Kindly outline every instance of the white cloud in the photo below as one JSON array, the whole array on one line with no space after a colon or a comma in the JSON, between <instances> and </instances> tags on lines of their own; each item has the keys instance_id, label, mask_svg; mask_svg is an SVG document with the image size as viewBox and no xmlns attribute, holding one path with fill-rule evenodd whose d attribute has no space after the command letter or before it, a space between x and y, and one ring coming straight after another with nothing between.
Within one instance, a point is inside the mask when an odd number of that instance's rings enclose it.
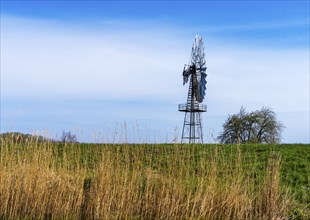
<instances>
[{"instance_id":1,"label":"white cloud","mask_svg":"<svg viewBox=\"0 0 310 220\"><path fill-rule=\"evenodd\" d=\"M210 92L214 92L209 97L227 105L244 105L253 108L258 108L263 105L272 107L279 111L285 112L290 111L309 111L309 52L305 50L296 50L292 49L284 50L249 48L236 47L228 48L219 47L215 48L213 45L209 52L209 64L213 64L209 69L209 81L213 81L209 86Z\"/></svg>"}]
</instances>

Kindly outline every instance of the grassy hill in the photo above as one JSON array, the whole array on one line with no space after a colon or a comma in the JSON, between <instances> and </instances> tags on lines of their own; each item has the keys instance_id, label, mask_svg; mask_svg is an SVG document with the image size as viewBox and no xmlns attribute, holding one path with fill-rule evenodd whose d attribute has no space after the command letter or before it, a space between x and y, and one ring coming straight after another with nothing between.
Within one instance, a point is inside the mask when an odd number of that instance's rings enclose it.
<instances>
[{"instance_id":1,"label":"grassy hill","mask_svg":"<svg viewBox=\"0 0 310 220\"><path fill-rule=\"evenodd\" d=\"M217 145L147 144L91 144L65 143L45 141L41 142L27 142L17 143L10 139L2 138L0 156L0 205L0 218L9 219L23 218L90 219L113 219L117 218L130 219L156 219L160 218L169 219L186 219L191 218L200 219L310 219L310 205L310 146L301 144L279 145Z\"/></svg>"}]
</instances>

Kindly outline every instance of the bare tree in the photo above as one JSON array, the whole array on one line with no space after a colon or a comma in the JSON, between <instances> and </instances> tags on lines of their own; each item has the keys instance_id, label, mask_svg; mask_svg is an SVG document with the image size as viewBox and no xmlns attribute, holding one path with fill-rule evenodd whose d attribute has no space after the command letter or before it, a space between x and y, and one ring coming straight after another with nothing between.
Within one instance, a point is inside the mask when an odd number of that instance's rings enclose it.
<instances>
[{"instance_id":1,"label":"bare tree","mask_svg":"<svg viewBox=\"0 0 310 220\"><path fill-rule=\"evenodd\" d=\"M223 125L223 132L218 136L218 140L222 143L278 143L281 141L281 133L284 127L283 124L276 119L276 114L269 108L264 107L260 110L252 112L246 112L245 108L241 107L240 112L236 114L228 117L228 118Z\"/></svg>"},{"instance_id":2,"label":"bare tree","mask_svg":"<svg viewBox=\"0 0 310 220\"><path fill-rule=\"evenodd\" d=\"M70 143L75 143L77 142L77 138L76 135L72 134L70 131L68 132L63 131L61 138L62 143L63 142Z\"/></svg>"}]
</instances>

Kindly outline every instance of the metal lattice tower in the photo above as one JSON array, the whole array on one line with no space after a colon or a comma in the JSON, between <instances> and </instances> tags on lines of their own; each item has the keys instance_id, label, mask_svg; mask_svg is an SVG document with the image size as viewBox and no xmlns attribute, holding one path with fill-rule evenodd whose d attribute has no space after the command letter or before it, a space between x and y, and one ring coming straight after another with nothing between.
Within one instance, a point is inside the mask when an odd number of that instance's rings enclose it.
<instances>
[{"instance_id":1,"label":"metal lattice tower","mask_svg":"<svg viewBox=\"0 0 310 220\"><path fill-rule=\"evenodd\" d=\"M179 111L185 112L182 134L182 143L203 143L203 137L202 122L201 113L207 111L207 106L203 104L199 104L203 101L205 95L206 85L206 71L204 53L204 48L202 38L196 35L192 49L191 59L189 65L185 65L183 72L183 85L189 81L189 86L187 100L187 104L179 104Z\"/></svg>"}]
</instances>

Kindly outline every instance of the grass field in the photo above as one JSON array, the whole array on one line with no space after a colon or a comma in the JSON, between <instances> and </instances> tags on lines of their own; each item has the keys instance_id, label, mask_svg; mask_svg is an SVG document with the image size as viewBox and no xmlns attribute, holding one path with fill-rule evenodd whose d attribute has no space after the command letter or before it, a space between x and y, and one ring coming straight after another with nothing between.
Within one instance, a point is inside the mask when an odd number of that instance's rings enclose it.
<instances>
[{"instance_id":1,"label":"grass field","mask_svg":"<svg viewBox=\"0 0 310 220\"><path fill-rule=\"evenodd\" d=\"M310 219L310 146L301 144L283 145L192 145L170 144L67 144L54 142L33 140L22 143L17 143L8 138L1 139L0 165L0 219L7 219Z\"/></svg>"}]
</instances>

